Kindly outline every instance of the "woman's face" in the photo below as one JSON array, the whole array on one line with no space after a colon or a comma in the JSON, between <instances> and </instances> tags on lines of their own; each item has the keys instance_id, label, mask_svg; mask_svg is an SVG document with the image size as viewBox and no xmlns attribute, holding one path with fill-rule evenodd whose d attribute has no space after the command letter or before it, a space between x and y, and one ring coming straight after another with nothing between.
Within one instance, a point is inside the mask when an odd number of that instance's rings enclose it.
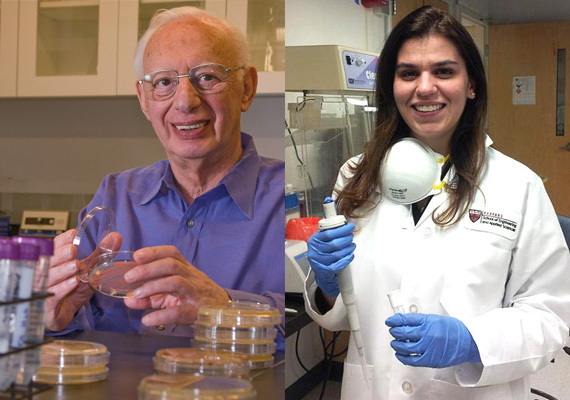
<instances>
[{"instance_id":1,"label":"woman's face","mask_svg":"<svg viewBox=\"0 0 570 400\"><path fill-rule=\"evenodd\" d=\"M393 87L395 101L400 114L410 129L411 136L417 138L442 155L448 154L450 141L460 119L468 98L474 98L474 92L467 73L465 63L452 42L442 36L436 34L421 38L408 39L402 46L398 54Z\"/></svg>"}]
</instances>

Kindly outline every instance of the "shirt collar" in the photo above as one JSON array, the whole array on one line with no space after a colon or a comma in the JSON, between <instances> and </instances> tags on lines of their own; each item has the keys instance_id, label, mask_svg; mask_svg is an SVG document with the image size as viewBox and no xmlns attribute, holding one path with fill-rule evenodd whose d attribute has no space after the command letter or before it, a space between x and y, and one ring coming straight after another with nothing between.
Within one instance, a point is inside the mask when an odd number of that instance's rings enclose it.
<instances>
[{"instance_id":1,"label":"shirt collar","mask_svg":"<svg viewBox=\"0 0 570 400\"><path fill-rule=\"evenodd\" d=\"M253 218L254 201L259 169L259 158L253 140L251 136L242 132L241 135L241 144L243 151L241 158L216 187L223 185L244 215L251 219ZM143 197L139 205L143 205L148 203L160 193L166 193L169 189L173 190L181 197L183 197L176 183L169 163L168 163L162 176L148 191Z\"/></svg>"},{"instance_id":2,"label":"shirt collar","mask_svg":"<svg viewBox=\"0 0 570 400\"><path fill-rule=\"evenodd\" d=\"M259 158L252 137L242 132L241 137L243 152L240 160L229 172L222 180L220 184L225 186L229 194L245 216L251 219L253 218L254 202L255 194L257 186L259 169Z\"/></svg>"}]
</instances>

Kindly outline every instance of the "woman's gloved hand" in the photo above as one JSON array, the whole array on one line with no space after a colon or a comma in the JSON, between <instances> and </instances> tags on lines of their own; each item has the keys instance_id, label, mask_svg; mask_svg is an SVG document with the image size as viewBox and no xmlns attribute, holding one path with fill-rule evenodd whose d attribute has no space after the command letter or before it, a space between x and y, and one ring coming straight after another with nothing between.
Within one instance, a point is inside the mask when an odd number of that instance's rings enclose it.
<instances>
[{"instance_id":1,"label":"woman's gloved hand","mask_svg":"<svg viewBox=\"0 0 570 400\"><path fill-rule=\"evenodd\" d=\"M396 314L388 318L385 322L390 328L390 334L397 340L391 341L391 346L396 352L396 358L404 364L419 367L445 368L467 362L474 363L481 361L477 346L465 325L456 318L446 316L430 314L408 313L410 314Z\"/></svg>"},{"instance_id":2,"label":"woman's gloved hand","mask_svg":"<svg viewBox=\"0 0 570 400\"><path fill-rule=\"evenodd\" d=\"M341 271L352 261L354 257L353 253L356 246L353 242L353 231L355 226L352 222L345 225L317 232L310 237L308 241L308 256L309 262L314 273L317 284L326 295L332 297L338 296L339 292L339 287L336 274Z\"/></svg>"}]
</instances>

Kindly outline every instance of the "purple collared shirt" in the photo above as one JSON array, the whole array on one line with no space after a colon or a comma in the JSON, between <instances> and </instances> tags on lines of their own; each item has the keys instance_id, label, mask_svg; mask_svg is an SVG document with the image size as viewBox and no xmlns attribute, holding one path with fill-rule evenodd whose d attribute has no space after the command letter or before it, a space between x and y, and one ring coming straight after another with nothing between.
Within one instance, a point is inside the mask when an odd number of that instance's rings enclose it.
<instances>
[{"instance_id":1,"label":"purple collared shirt","mask_svg":"<svg viewBox=\"0 0 570 400\"><path fill-rule=\"evenodd\" d=\"M116 216L116 229L123 237L121 250L135 250L151 246L174 245L187 260L227 291L232 299L249 299L269 304L279 309L283 317L278 336L278 349L284 349L284 163L278 160L260 157L250 136L242 132L243 156L216 187L198 197L189 205L176 184L169 162L164 160L148 166L106 176L91 202L79 215L80 222L93 207L102 206L112 209ZM154 310L144 311L129 309L120 298L109 297L96 292L88 304L79 311L71 323L62 333L78 329L90 329L120 332L188 336L193 334L190 326L169 324L162 330L145 326L140 322L143 315Z\"/></svg>"}]
</instances>

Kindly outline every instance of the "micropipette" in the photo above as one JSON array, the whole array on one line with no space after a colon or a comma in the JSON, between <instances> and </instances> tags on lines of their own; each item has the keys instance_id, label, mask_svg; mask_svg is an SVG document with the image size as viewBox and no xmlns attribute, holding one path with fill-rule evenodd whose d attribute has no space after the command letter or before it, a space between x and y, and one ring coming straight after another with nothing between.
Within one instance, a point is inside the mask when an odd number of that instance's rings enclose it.
<instances>
[{"instance_id":1,"label":"micropipette","mask_svg":"<svg viewBox=\"0 0 570 400\"><path fill-rule=\"evenodd\" d=\"M341 296L347 312L351 334L354 340L359 356L364 377L366 382L367 388L369 387L369 377L367 365L363 347L362 339L356 305L356 299L353 284L350 264L337 274L337 277ZM325 217L318 222L319 230L325 230L341 226L346 224L346 218L342 215L337 215L335 204L332 198L328 197L324 200L323 208Z\"/></svg>"}]
</instances>

